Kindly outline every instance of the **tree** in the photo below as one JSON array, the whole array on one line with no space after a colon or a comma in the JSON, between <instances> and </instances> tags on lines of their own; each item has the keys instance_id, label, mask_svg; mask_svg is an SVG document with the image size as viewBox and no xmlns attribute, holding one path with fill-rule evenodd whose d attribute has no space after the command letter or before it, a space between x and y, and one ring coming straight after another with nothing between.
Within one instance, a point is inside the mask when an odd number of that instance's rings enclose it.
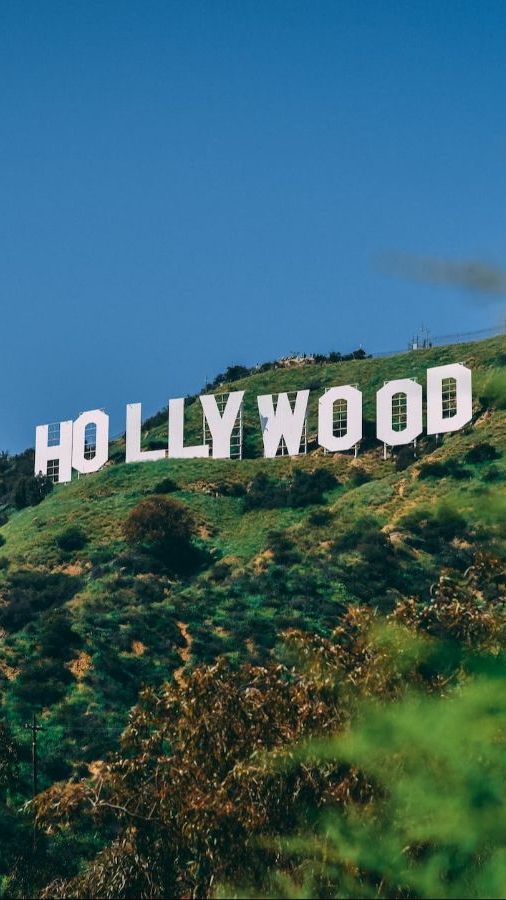
<instances>
[{"instance_id":1,"label":"tree","mask_svg":"<svg viewBox=\"0 0 506 900\"><path fill-rule=\"evenodd\" d=\"M87 542L87 536L84 530L79 526L69 526L66 530L55 537L55 542L59 549L65 552L73 552L83 549Z\"/></svg>"},{"instance_id":2,"label":"tree","mask_svg":"<svg viewBox=\"0 0 506 900\"><path fill-rule=\"evenodd\" d=\"M124 525L124 535L129 545L134 549L155 559L173 572L185 571L195 560L198 554L191 541L196 535L196 522L186 506L172 497L154 496L141 501L130 513Z\"/></svg>"},{"instance_id":3,"label":"tree","mask_svg":"<svg viewBox=\"0 0 506 900\"><path fill-rule=\"evenodd\" d=\"M46 476L39 474L36 476L22 476L17 482L14 493L14 504L17 509L38 505L48 494L52 492L54 486L52 480Z\"/></svg>"}]
</instances>

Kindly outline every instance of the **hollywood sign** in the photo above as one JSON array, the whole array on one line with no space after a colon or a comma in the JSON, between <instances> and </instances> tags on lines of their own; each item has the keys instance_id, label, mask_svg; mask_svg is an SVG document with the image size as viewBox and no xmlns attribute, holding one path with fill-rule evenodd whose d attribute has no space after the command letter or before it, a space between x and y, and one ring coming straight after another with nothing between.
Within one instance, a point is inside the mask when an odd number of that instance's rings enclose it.
<instances>
[{"instance_id":1,"label":"hollywood sign","mask_svg":"<svg viewBox=\"0 0 506 900\"><path fill-rule=\"evenodd\" d=\"M141 403L128 404L126 410L126 463L135 463L164 459L214 458L225 459L232 457L232 435L240 431L242 448L242 410L245 391L231 391L219 406L215 395L200 395L206 442L186 447L184 439L185 399L169 400L167 449L141 449ZM56 483L70 482L73 469L81 474L97 472L109 459L109 417L102 409L82 413L77 419L36 427L35 473L50 476ZM427 369L426 430L429 435L458 431L472 418L472 376L469 368L458 363ZM385 448L414 443L423 430L423 387L410 377L386 382L376 395L376 435ZM309 390L299 390L290 397L287 393L257 396L257 403L265 458L273 458L281 452L294 457L301 452L307 430ZM346 385L328 388L318 401L317 443L328 452L342 452L357 449L362 437L362 393L356 386ZM340 410L336 428L336 409Z\"/></svg>"}]
</instances>

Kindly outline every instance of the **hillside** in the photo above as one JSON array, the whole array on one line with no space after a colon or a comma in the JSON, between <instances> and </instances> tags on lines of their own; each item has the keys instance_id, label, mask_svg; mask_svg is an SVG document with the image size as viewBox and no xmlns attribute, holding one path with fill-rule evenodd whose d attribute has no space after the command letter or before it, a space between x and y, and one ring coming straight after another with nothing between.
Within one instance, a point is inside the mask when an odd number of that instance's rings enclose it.
<instances>
[{"instance_id":1,"label":"hillside","mask_svg":"<svg viewBox=\"0 0 506 900\"><path fill-rule=\"evenodd\" d=\"M37 711L45 728L39 736L41 785L86 770L86 764L106 753L120 732L143 684L156 686L170 679L181 680L193 666L225 654L234 665L247 658L258 663L277 654L280 633L293 628L329 635L351 601L388 611L398 597L426 598L441 573L464 572L480 553L503 557L506 549L503 530L506 465L506 413L499 389L506 376L506 346L503 337L482 342L425 350L383 359L367 359L259 372L219 389L245 389L245 459L241 461L187 460L123 465L121 440L113 446L112 463L99 473L57 487L40 505L13 512L0 531L6 543L1 547L0 668L3 711L29 753L24 724ZM374 435L374 396L385 380L412 376L424 384L426 367L460 360L474 370L474 422L439 444L423 437L415 455L404 450L385 461ZM192 570L176 578L157 562L137 557L126 544L123 528L126 517L145 497L165 495L183 502L196 519L198 558ZM311 387L308 456L261 460L256 395ZM314 447L316 397L327 385L356 383L364 393L365 436L360 454L325 455ZM165 413L148 422L143 445L154 448L166 440ZM188 442L201 440L201 411L192 403L188 409ZM60 538L76 525L84 532L79 548L71 549Z\"/></svg>"}]
</instances>

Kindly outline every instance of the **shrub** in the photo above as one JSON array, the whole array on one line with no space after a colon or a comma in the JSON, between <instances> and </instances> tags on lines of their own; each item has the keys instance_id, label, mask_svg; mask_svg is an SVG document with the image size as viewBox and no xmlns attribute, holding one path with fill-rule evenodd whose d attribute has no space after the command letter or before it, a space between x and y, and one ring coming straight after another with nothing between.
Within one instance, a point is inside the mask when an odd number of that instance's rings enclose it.
<instances>
[{"instance_id":1,"label":"shrub","mask_svg":"<svg viewBox=\"0 0 506 900\"><path fill-rule=\"evenodd\" d=\"M0 534L0 547L4 546L6 542L6 539L4 535Z\"/></svg>"},{"instance_id":2,"label":"shrub","mask_svg":"<svg viewBox=\"0 0 506 900\"><path fill-rule=\"evenodd\" d=\"M37 616L42 611L63 605L67 601L80 589L81 581L78 577L68 575L63 573L49 574L28 570L18 570L7 578L3 592L4 606L0 607L0 625L12 631L18 630Z\"/></svg>"},{"instance_id":3,"label":"shrub","mask_svg":"<svg viewBox=\"0 0 506 900\"><path fill-rule=\"evenodd\" d=\"M17 774L18 754L18 749L12 737L8 724L2 719L0 719L0 796L5 803L5 794L12 785Z\"/></svg>"},{"instance_id":4,"label":"shrub","mask_svg":"<svg viewBox=\"0 0 506 900\"><path fill-rule=\"evenodd\" d=\"M471 472L463 467L461 463L453 459L446 460L438 460L431 462L426 462L421 465L419 471L419 477L423 479L431 477L435 477L439 478L446 477L450 477L461 480L471 478Z\"/></svg>"},{"instance_id":5,"label":"shrub","mask_svg":"<svg viewBox=\"0 0 506 900\"><path fill-rule=\"evenodd\" d=\"M262 472L258 472L254 477L248 486L244 501L245 509L247 510L263 508L267 509L286 506L287 500L287 496L286 485L282 482L274 479Z\"/></svg>"},{"instance_id":6,"label":"shrub","mask_svg":"<svg viewBox=\"0 0 506 900\"><path fill-rule=\"evenodd\" d=\"M73 630L71 617L67 608L62 607L51 609L42 614L38 622L37 641L42 656L53 659L67 659L73 650L81 646L81 637Z\"/></svg>"},{"instance_id":7,"label":"shrub","mask_svg":"<svg viewBox=\"0 0 506 900\"><path fill-rule=\"evenodd\" d=\"M153 450L167 450L167 441L154 436L147 439L147 445L148 449Z\"/></svg>"},{"instance_id":8,"label":"shrub","mask_svg":"<svg viewBox=\"0 0 506 900\"><path fill-rule=\"evenodd\" d=\"M215 564L212 570L211 575L212 579L217 582L223 582L227 580L230 576L231 570L230 564L225 561L220 561Z\"/></svg>"},{"instance_id":9,"label":"shrub","mask_svg":"<svg viewBox=\"0 0 506 900\"><path fill-rule=\"evenodd\" d=\"M506 409L506 372L502 369L492 370L482 387L479 398L480 405L483 410L492 408L501 409Z\"/></svg>"},{"instance_id":10,"label":"shrub","mask_svg":"<svg viewBox=\"0 0 506 900\"><path fill-rule=\"evenodd\" d=\"M269 548L272 550L275 563L281 565L289 565L299 560L299 554L291 537L281 531L269 531L267 538Z\"/></svg>"},{"instance_id":11,"label":"shrub","mask_svg":"<svg viewBox=\"0 0 506 900\"><path fill-rule=\"evenodd\" d=\"M211 382L206 384L205 390L209 391L221 385L221 384L233 382L245 378L255 370L239 364L229 366L223 373L218 373Z\"/></svg>"},{"instance_id":12,"label":"shrub","mask_svg":"<svg viewBox=\"0 0 506 900\"><path fill-rule=\"evenodd\" d=\"M243 497L246 493L246 488L240 481L224 481L217 483L216 488L217 493L221 496L238 497Z\"/></svg>"},{"instance_id":13,"label":"shrub","mask_svg":"<svg viewBox=\"0 0 506 900\"><path fill-rule=\"evenodd\" d=\"M177 484L174 480L169 477L165 477L153 487L152 494L165 494L174 492L178 490L179 488Z\"/></svg>"},{"instance_id":14,"label":"shrub","mask_svg":"<svg viewBox=\"0 0 506 900\"><path fill-rule=\"evenodd\" d=\"M494 446L487 442L482 442L472 447L467 453L464 460L469 463L479 463L491 461L498 459L501 455Z\"/></svg>"},{"instance_id":15,"label":"shrub","mask_svg":"<svg viewBox=\"0 0 506 900\"><path fill-rule=\"evenodd\" d=\"M395 467L397 472L403 471L409 467L416 459L416 454L413 445L404 445L406 446L401 446L395 455Z\"/></svg>"},{"instance_id":16,"label":"shrub","mask_svg":"<svg viewBox=\"0 0 506 900\"><path fill-rule=\"evenodd\" d=\"M137 505L129 515L124 526L124 535L131 548L156 560L173 572L185 571L196 558L196 550L191 543L196 534L196 524L192 515L185 505L175 499L159 496L146 498Z\"/></svg>"},{"instance_id":17,"label":"shrub","mask_svg":"<svg viewBox=\"0 0 506 900\"><path fill-rule=\"evenodd\" d=\"M338 483L336 478L327 468L319 468L310 473L300 469L296 469L291 479L277 480L261 472L256 475L249 484L245 498L245 509L276 508L285 506L300 507L323 502L325 492L335 487Z\"/></svg>"},{"instance_id":18,"label":"shrub","mask_svg":"<svg viewBox=\"0 0 506 900\"><path fill-rule=\"evenodd\" d=\"M40 474L36 476L24 476L19 479L16 485L14 493L14 504L17 509L38 505L48 494L52 492L54 486L52 480Z\"/></svg>"},{"instance_id":19,"label":"shrub","mask_svg":"<svg viewBox=\"0 0 506 900\"><path fill-rule=\"evenodd\" d=\"M493 482L502 479L502 472L500 468L496 465L492 465L487 468L483 474L483 480L489 482Z\"/></svg>"},{"instance_id":20,"label":"shrub","mask_svg":"<svg viewBox=\"0 0 506 900\"><path fill-rule=\"evenodd\" d=\"M350 473L350 478L349 480L353 487L358 487L370 481L371 477L367 472L367 471L360 466L353 466Z\"/></svg>"},{"instance_id":21,"label":"shrub","mask_svg":"<svg viewBox=\"0 0 506 900\"><path fill-rule=\"evenodd\" d=\"M83 549L88 540L87 535L81 527L77 526L70 526L68 528L55 538L55 543L59 549L65 552L71 552Z\"/></svg>"},{"instance_id":22,"label":"shrub","mask_svg":"<svg viewBox=\"0 0 506 900\"><path fill-rule=\"evenodd\" d=\"M367 542L370 536L379 533L380 527L378 520L371 516L363 516L356 519L356 521L341 534L336 537L333 544L334 551L340 553L356 549L359 543Z\"/></svg>"},{"instance_id":23,"label":"shrub","mask_svg":"<svg viewBox=\"0 0 506 900\"><path fill-rule=\"evenodd\" d=\"M296 469L288 490L287 500L289 506L298 507L320 503L322 502L324 493L335 487L338 482L334 475L325 468L319 468L310 473L300 469Z\"/></svg>"},{"instance_id":24,"label":"shrub","mask_svg":"<svg viewBox=\"0 0 506 900\"><path fill-rule=\"evenodd\" d=\"M330 524L333 518L332 514L329 510L325 509L316 509L311 512L308 517L308 523L313 526L318 527L324 526Z\"/></svg>"},{"instance_id":25,"label":"shrub","mask_svg":"<svg viewBox=\"0 0 506 900\"><path fill-rule=\"evenodd\" d=\"M414 546L425 550L430 553L435 553L443 546L455 538L467 535L467 521L458 511L448 506L440 506L435 513L424 508L420 508L402 518L400 522L401 527L411 532L412 536L408 541Z\"/></svg>"},{"instance_id":26,"label":"shrub","mask_svg":"<svg viewBox=\"0 0 506 900\"><path fill-rule=\"evenodd\" d=\"M67 686L72 682L73 678L69 670L58 660L50 658L31 658L24 667L13 685L13 693L19 706L39 709L56 703L63 699Z\"/></svg>"}]
</instances>

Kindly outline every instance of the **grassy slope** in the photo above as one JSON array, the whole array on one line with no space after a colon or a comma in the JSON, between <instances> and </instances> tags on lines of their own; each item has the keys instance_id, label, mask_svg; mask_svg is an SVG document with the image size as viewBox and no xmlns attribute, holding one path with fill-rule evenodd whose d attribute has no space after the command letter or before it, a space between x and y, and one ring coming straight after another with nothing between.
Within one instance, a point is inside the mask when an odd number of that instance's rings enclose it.
<instances>
[{"instance_id":1,"label":"grassy slope","mask_svg":"<svg viewBox=\"0 0 506 900\"><path fill-rule=\"evenodd\" d=\"M393 589L406 594L423 593L439 568L447 562L444 546L431 554L409 544L402 518L420 507L436 510L457 500L466 513L470 532L460 541L465 547L486 528L486 541L504 549L496 518L506 466L506 413L498 409L478 413L474 426L446 438L430 459L461 458L477 442L490 442L504 454L496 463L503 480L485 482L486 464L468 466L472 479L418 479L419 462L398 473L392 460L382 461L382 447L373 440L360 455L358 463L372 478L357 488L349 478L357 464L350 455L323 456L320 452L293 459L226 461L203 460L111 465L95 475L59 487L40 506L15 513L2 531L7 541L1 552L10 565L0 573L4 580L23 567L80 577L78 592L66 605L82 645L69 650L64 665L73 672L62 695L44 711L47 728L42 739L48 779L68 771L68 766L103 752L108 732L117 733L141 684L161 682L188 660L210 659L224 651L234 660L246 654L259 659L274 649L278 630L293 626L328 630L337 622L340 601L367 598L367 581L380 595ZM250 453L261 451L256 394L312 387L309 430L314 435L316 401L324 386L356 382L364 393L366 421L374 422L374 394L384 381L399 377L416 377L424 384L426 367L462 360L473 368L475 399L484 392L488 377L506 366L505 340L497 338L483 342L435 349L388 358L274 371L254 375L233 385L246 390L245 413L246 442ZM122 565L122 524L127 513L167 475L178 483L177 497L190 506L202 525L202 539L217 562L184 583L174 583L156 574L131 575ZM244 511L242 498L215 495L215 486L226 480L248 483L259 470L280 478L299 467L310 469L324 465L338 476L340 484L327 495L328 522L315 526L310 519L312 508ZM19 725L30 711L30 701L16 693L16 680L43 650L37 618L22 629L1 639L4 704ZM334 543L363 516L376 518L378 528L392 534L392 554L376 579L374 555L367 559L351 546L340 552ZM79 523L90 538L84 550L65 556L56 548L55 537L70 525ZM197 403L188 409L188 441L201 439L201 417ZM293 550L272 552L272 530L285 533ZM165 426L154 427L145 439L165 439Z\"/></svg>"}]
</instances>

